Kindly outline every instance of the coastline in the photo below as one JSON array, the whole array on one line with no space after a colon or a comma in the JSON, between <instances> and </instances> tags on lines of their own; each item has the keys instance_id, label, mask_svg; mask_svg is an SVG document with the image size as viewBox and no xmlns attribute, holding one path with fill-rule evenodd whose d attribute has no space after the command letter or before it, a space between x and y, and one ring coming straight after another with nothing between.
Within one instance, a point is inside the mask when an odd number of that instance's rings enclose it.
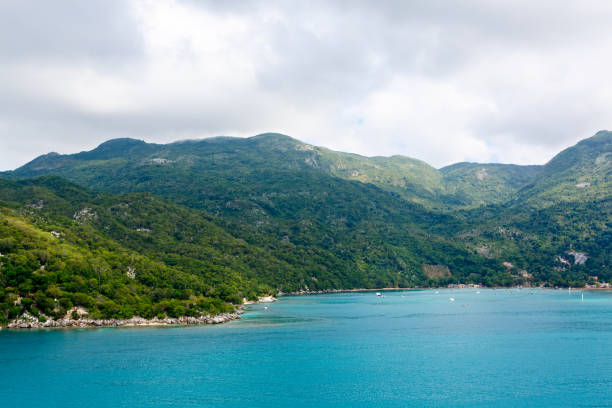
<instances>
[{"instance_id":1,"label":"coastline","mask_svg":"<svg viewBox=\"0 0 612 408\"><path fill-rule=\"evenodd\" d=\"M306 295L319 294L340 293L363 292L389 291L408 290L435 289L435 288L406 287L406 288L399 287L395 288L364 288L342 289L328 289L316 291L308 291L284 292L279 292L278 296L291 296Z\"/></svg>"},{"instance_id":2,"label":"coastline","mask_svg":"<svg viewBox=\"0 0 612 408\"><path fill-rule=\"evenodd\" d=\"M240 309L233 313L224 313L217 315L205 315L197 317L187 316L183 316L176 318L164 318L160 319L156 317L149 319L136 316L128 319L76 319L64 318L56 320L50 319L44 322L39 321L31 318L23 318L16 319L8 323L4 328L9 329L31 329L54 328L120 327L153 326L165 326L211 324L220 324L241 318L240 314L244 311Z\"/></svg>"},{"instance_id":3,"label":"coastline","mask_svg":"<svg viewBox=\"0 0 612 408\"><path fill-rule=\"evenodd\" d=\"M235 313L224 313L216 315L204 315L196 317L188 316L183 316L175 318L157 318L147 319L137 316L127 319L90 319L86 318L78 319L64 318L56 320L50 319L42 323L32 316L27 315L11 321L5 326L0 326L0 330L13 329L75 328L135 327L160 326L179 326L213 324L221 324L240 319L245 310L245 306L261 303L270 303L279 300L273 296L264 296L255 301L249 301L245 299L244 303L238 307ZM438 290L469 289L532 289L565 290L570 288L532 287L513 286L509 287L484 287L480 286L466 287L451 287L446 286L442 287L374 288L330 289L315 291L279 292L277 296L294 296L324 294L341 293L399 291L438 289ZM591 287L587 288L571 288L577 291L612 291L612 288L602 288Z\"/></svg>"},{"instance_id":4,"label":"coastline","mask_svg":"<svg viewBox=\"0 0 612 408\"><path fill-rule=\"evenodd\" d=\"M400 291L419 290L446 290L469 289L493 289L497 290L504 289L535 289L558 290L568 290L570 287L558 287L532 286L477 286L479 285L469 286L455 286L451 287L447 286L431 287L398 287L376 288L333 289L329 289L314 291L279 292L277 296L294 296L319 294L342 293L367 292ZM581 290L606 291L612 291L612 287L608 288L604 287L571 287L572 290L581 291Z\"/></svg>"},{"instance_id":5,"label":"coastline","mask_svg":"<svg viewBox=\"0 0 612 408\"><path fill-rule=\"evenodd\" d=\"M137 316L127 319L90 319L86 318L74 319L67 317L55 320L50 318L43 323L33 316L27 314L9 322L6 326L0 326L0 330L7 329L29 329L62 328L93 328L116 327L136 327L159 326L178 326L211 324L213 325L226 323L234 320L241 319L241 314L245 311L244 307L250 305L258 303L270 303L278 300L273 296L260 297L255 301L249 301L245 299L244 304L237 306L235 313L224 313L216 315L204 315L196 317L190 316L183 316L175 318L161 318L155 317L151 319L147 319Z\"/></svg>"}]
</instances>

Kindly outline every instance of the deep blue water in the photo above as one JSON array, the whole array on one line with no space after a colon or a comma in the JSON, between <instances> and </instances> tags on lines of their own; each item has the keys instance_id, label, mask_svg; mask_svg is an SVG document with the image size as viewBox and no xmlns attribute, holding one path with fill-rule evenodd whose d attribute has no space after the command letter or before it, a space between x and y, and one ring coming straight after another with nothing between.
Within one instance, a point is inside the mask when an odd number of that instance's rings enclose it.
<instances>
[{"instance_id":1,"label":"deep blue water","mask_svg":"<svg viewBox=\"0 0 612 408\"><path fill-rule=\"evenodd\" d=\"M21 331L0 331L0 407L403 407L461 406L466 407L612 407L612 292L585 292L583 302L579 292L543 290L463 290L388 291L379 299L373 292L286 297L264 309L264 304L252 306L242 320L219 326Z\"/></svg>"}]
</instances>

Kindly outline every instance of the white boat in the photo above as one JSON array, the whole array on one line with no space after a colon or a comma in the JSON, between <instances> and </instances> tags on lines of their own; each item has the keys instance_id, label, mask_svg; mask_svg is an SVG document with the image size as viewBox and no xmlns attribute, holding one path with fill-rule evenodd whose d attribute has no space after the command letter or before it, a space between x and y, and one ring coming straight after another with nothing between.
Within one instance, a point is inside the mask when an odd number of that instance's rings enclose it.
<instances>
[{"instance_id":1,"label":"white boat","mask_svg":"<svg viewBox=\"0 0 612 408\"><path fill-rule=\"evenodd\" d=\"M378 297L382 296L380 292L376 292L376 296L380 296Z\"/></svg>"},{"instance_id":2,"label":"white boat","mask_svg":"<svg viewBox=\"0 0 612 408\"><path fill-rule=\"evenodd\" d=\"M450 297L449 299L452 303L453 301L454 303L455 299L454 297Z\"/></svg>"}]
</instances>

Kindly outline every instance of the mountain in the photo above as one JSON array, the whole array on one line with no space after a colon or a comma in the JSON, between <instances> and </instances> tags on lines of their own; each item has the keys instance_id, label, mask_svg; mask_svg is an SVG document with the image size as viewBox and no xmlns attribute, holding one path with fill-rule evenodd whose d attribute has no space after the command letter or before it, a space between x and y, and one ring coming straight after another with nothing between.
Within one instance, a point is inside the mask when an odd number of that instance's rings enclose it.
<instances>
[{"instance_id":1,"label":"mountain","mask_svg":"<svg viewBox=\"0 0 612 408\"><path fill-rule=\"evenodd\" d=\"M522 166L510 164L457 163L440 169L443 179L443 185L447 195L454 196L457 202L472 206L477 206L491 204L500 204L511 200L520 189L529 183L540 173L542 166Z\"/></svg>"},{"instance_id":2,"label":"mountain","mask_svg":"<svg viewBox=\"0 0 612 408\"><path fill-rule=\"evenodd\" d=\"M322 169L330 174L340 178L372 184L386 190L400 194L403 198L431 207L436 207L444 193L441 174L438 170L419 160L403 156L379 157L367 157L355 154L342 153L319 147L305 145L314 155L313 157Z\"/></svg>"},{"instance_id":3,"label":"mountain","mask_svg":"<svg viewBox=\"0 0 612 408\"><path fill-rule=\"evenodd\" d=\"M519 190L516 201L521 205L540 206L549 206L561 202L581 202L595 200L609 199L612 193L612 131L600 131L592 137L581 141L575 145L566 149L551 159L533 179Z\"/></svg>"},{"instance_id":4,"label":"mountain","mask_svg":"<svg viewBox=\"0 0 612 408\"><path fill-rule=\"evenodd\" d=\"M210 185L220 178L236 183L232 175L234 170L241 174L249 175L255 171L268 172L310 171L352 181L371 184L428 208L441 210L504 202L537 174L540 166L524 166L493 164L482 165L462 163L438 170L419 160L403 156L369 157L335 151L306 144L284 135L269 133L247 138L221 137L159 145L132 139L114 139L102 144L92 151L69 155L49 154L38 158L9 174L13 177L33 177L46 174L60 175L81 184L108 191L150 191L146 178L171 177L180 174L186 177L206 177L202 184Z\"/></svg>"},{"instance_id":5,"label":"mountain","mask_svg":"<svg viewBox=\"0 0 612 408\"><path fill-rule=\"evenodd\" d=\"M479 208L455 211L454 215L465 220L465 224L454 231L456 240L477 252L505 262L510 272L516 275L533 276L533 279L561 286L582 286L586 282L597 285L596 277L603 282L612 281L612 187L611 182L612 132L601 131L592 137L584 140L558 154L540 169L534 169L535 175L503 203Z\"/></svg>"},{"instance_id":6,"label":"mountain","mask_svg":"<svg viewBox=\"0 0 612 408\"><path fill-rule=\"evenodd\" d=\"M47 154L12 172L3 173L0 182L0 263L0 321L35 308L49 316L58 316L84 299L92 315L105 317L193 314L231 309L236 303L265 293L336 289L445 285L451 283L482 283L488 285L537 284L582 286L594 278L611 280L610 132L600 132L557 155L544 166L460 163L437 170L421 161L402 156L366 157L312 146L281 134L265 134L249 138L221 137L161 145L130 139L113 139L90 151L69 155ZM60 299L61 307L48 308L51 296ZM23 306L14 304L18 299L39 297Z\"/></svg>"}]
</instances>

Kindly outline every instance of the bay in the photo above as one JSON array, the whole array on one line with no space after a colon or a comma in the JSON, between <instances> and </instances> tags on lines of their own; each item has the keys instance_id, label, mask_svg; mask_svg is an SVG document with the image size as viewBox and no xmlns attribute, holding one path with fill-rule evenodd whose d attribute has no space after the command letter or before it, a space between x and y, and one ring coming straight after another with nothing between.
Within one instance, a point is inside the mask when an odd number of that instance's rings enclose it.
<instances>
[{"instance_id":1,"label":"bay","mask_svg":"<svg viewBox=\"0 0 612 408\"><path fill-rule=\"evenodd\" d=\"M241 320L217 326L164 327L13 331L0 331L0 406L13 407L438 407L447 406L478 407L593 407L612 406L612 293L604 291L585 291L583 301L580 291L528 289L443 289L437 290L386 291L382 297L370 292L281 297L277 303L251 305Z\"/></svg>"}]
</instances>

